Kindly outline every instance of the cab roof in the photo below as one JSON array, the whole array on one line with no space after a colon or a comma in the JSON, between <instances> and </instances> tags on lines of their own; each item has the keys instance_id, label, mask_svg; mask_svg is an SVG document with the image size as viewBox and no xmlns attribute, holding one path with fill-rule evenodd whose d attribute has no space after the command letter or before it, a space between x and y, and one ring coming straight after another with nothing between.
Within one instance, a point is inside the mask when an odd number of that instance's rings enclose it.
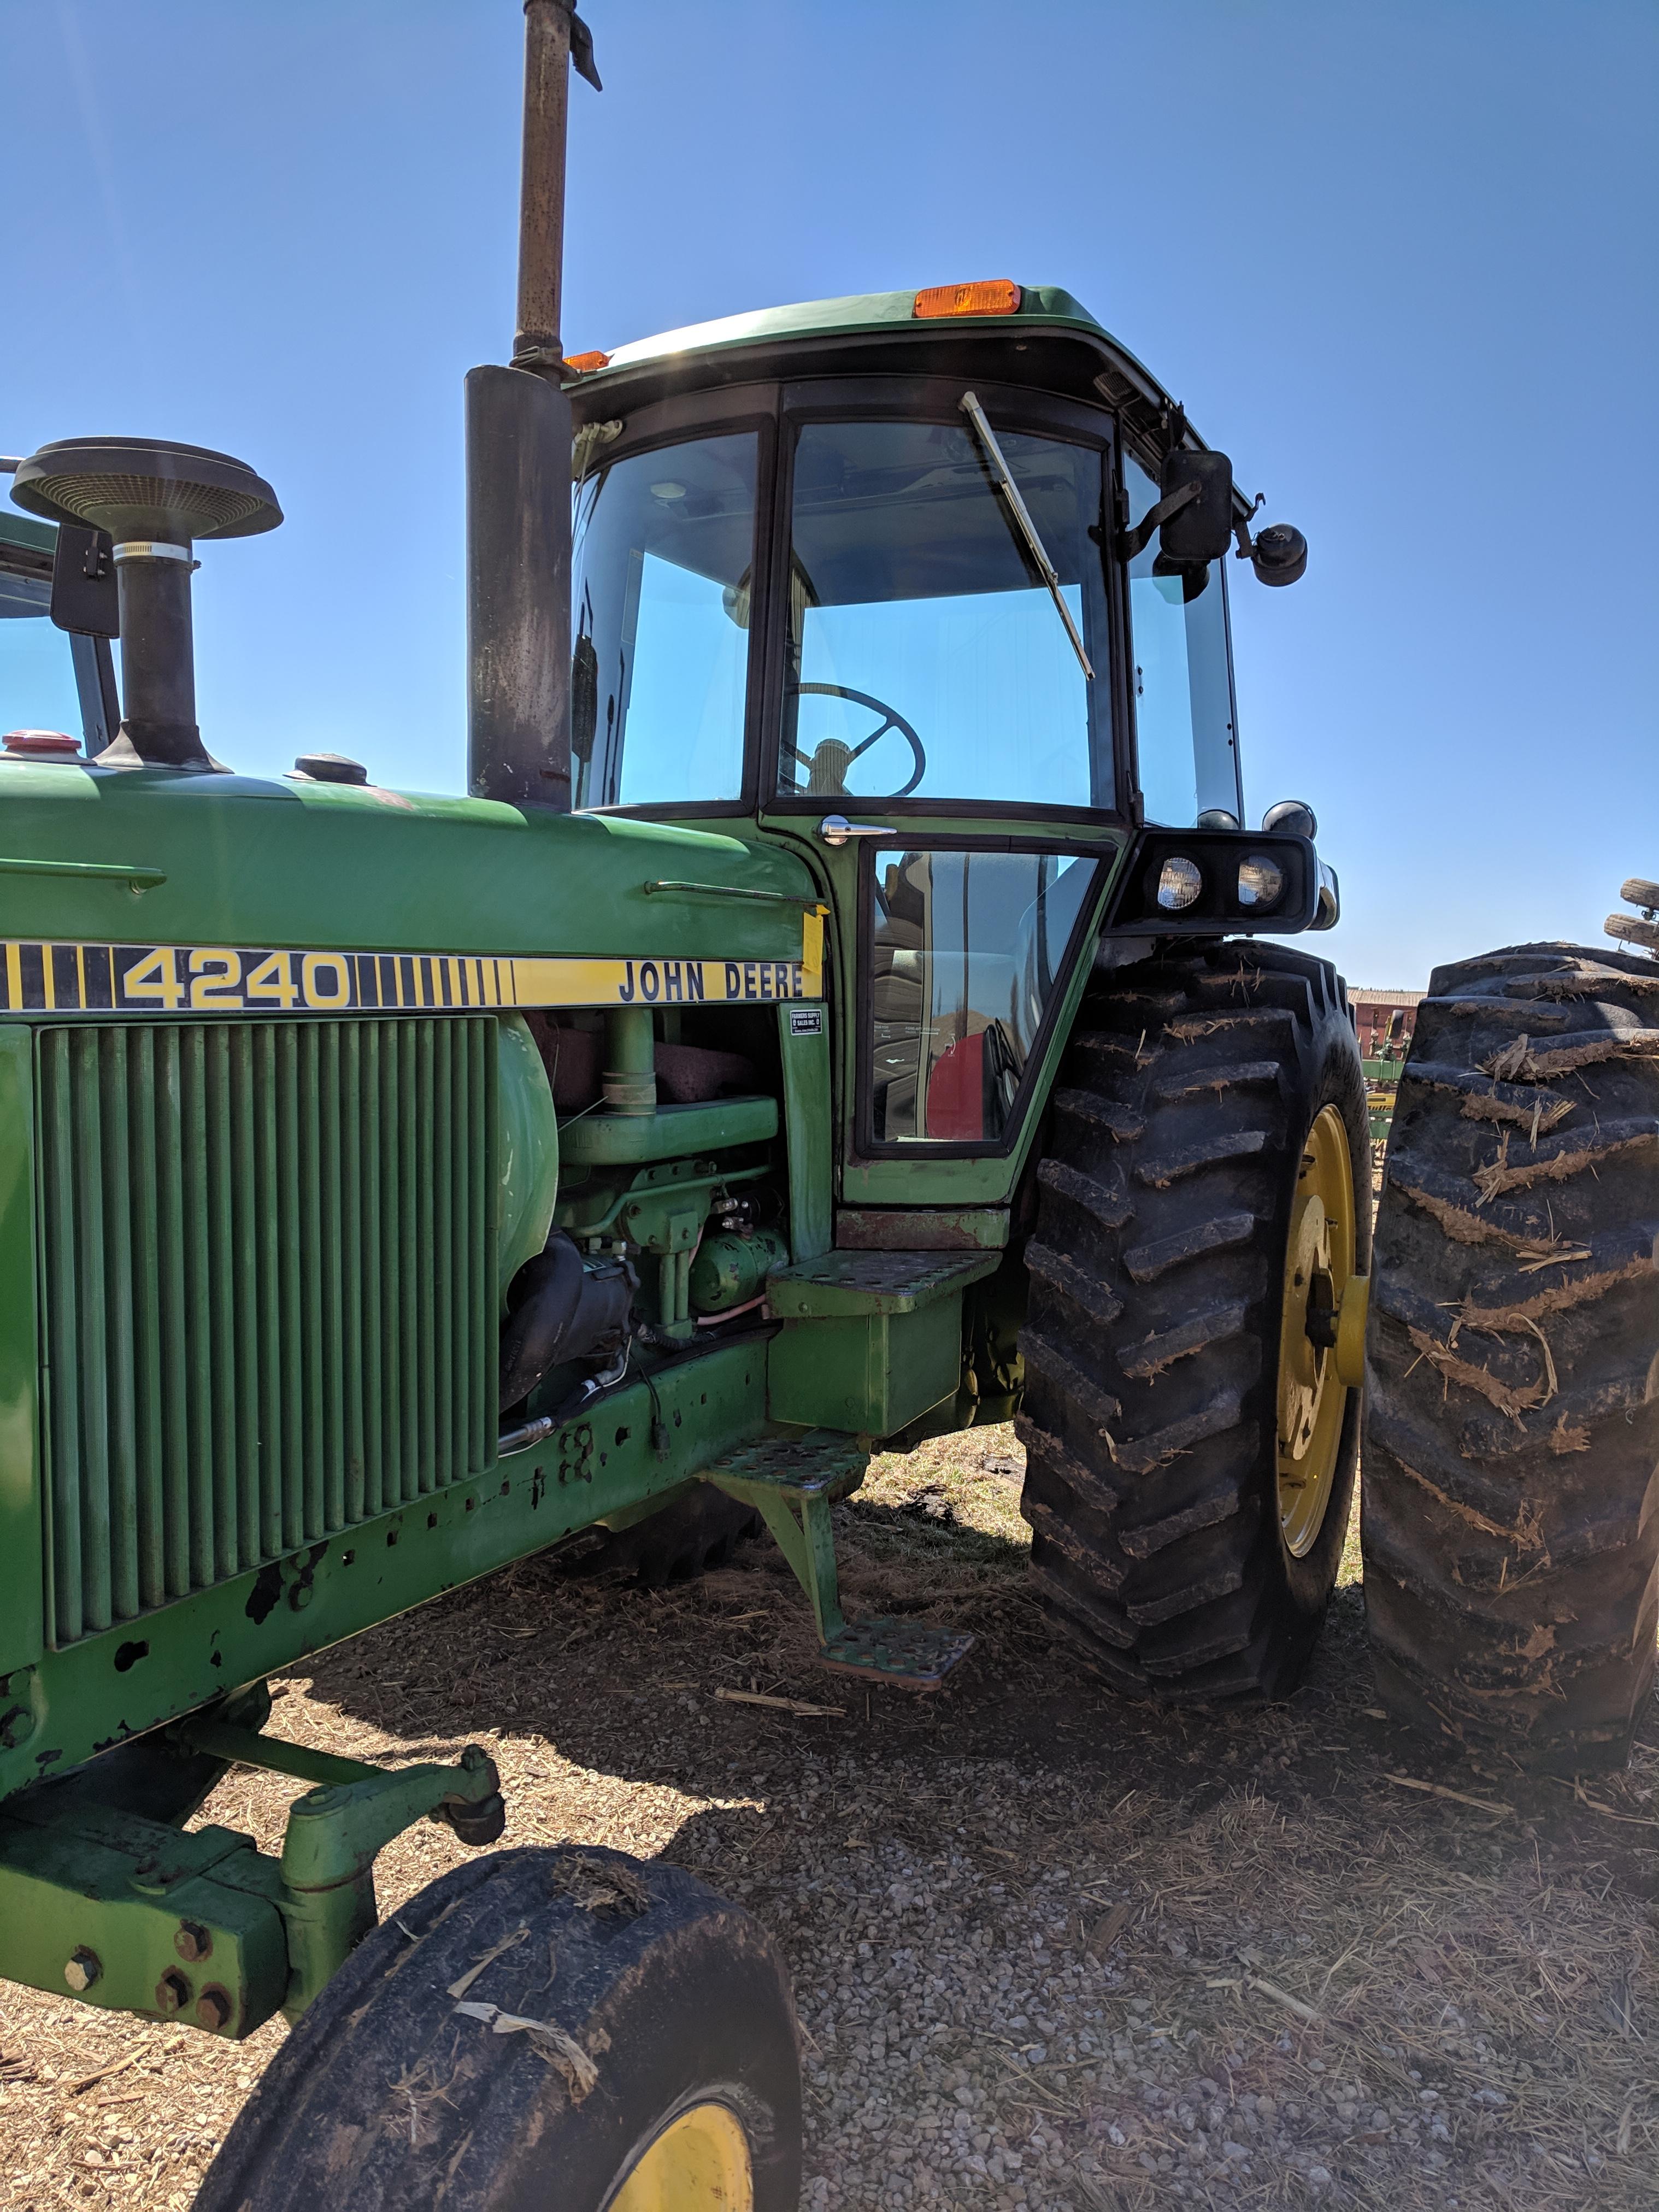
<instances>
[{"instance_id":1,"label":"cab roof","mask_svg":"<svg viewBox=\"0 0 1659 2212\"><path fill-rule=\"evenodd\" d=\"M1158 451L1176 442L1202 446L1188 427L1183 411L1160 382L1066 290L1055 285L1024 285L1013 313L918 315L916 289L848 295L751 311L681 327L621 344L606 354L574 356L585 364L567 385L580 415L594 420L613 404L610 395L625 386L631 398L782 374L886 372L915 366L946 374L1003 374L1008 382L1034 382L1115 407L1141 441Z\"/></svg>"}]
</instances>

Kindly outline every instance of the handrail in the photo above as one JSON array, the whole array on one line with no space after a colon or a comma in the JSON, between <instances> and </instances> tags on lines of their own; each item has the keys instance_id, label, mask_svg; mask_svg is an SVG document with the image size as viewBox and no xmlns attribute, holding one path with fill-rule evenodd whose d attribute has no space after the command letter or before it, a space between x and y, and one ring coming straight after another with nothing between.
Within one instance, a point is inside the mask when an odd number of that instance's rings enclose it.
<instances>
[{"instance_id":1,"label":"handrail","mask_svg":"<svg viewBox=\"0 0 1659 2212\"><path fill-rule=\"evenodd\" d=\"M0 857L0 873L33 875L63 875L78 878L112 878L127 881L134 890L141 891L163 884L167 878L165 871L136 865Z\"/></svg>"},{"instance_id":2,"label":"handrail","mask_svg":"<svg viewBox=\"0 0 1659 2212\"><path fill-rule=\"evenodd\" d=\"M648 895L659 894L710 896L721 898L782 903L803 908L817 907L817 896L815 891L791 894L748 888L654 878L645 883L642 890Z\"/></svg>"}]
</instances>

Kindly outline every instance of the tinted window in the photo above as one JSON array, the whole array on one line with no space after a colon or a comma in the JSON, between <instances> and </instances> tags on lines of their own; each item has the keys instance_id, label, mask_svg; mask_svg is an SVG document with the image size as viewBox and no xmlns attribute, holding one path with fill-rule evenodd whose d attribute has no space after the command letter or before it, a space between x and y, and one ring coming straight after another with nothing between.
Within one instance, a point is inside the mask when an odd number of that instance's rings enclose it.
<instances>
[{"instance_id":1,"label":"tinted window","mask_svg":"<svg viewBox=\"0 0 1659 2212\"><path fill-rule=\"evenodd\" d=\"M50 577L21 574L0 566L0 732L25 728L58 731L81 739L85 735L70 636L49 622Z\"/></svg>"},{"instance_id":2,"label":"tinted window","mask_svg":"<svg viewBox=\"0 0 1659 2212\"><path fill-rule=\"evenodd\" d=\"M787 679L780 787L787 793L871 799L899 795L1079 806L1113 804L1106 684L1106 617L1099 544L1087 534L1102 516L1103 455L1097 450L1004 430L992 419L999 443L1048 552L1097 678L1091 684L981 451L965 425L892 422L806 425L799 433L794 465Z\"/></svg>"},{"instance_id":3,"label":"tinted window","mask_svg":"<svg viewBox=\"0 0 1659 2212\"><path fill-rule=\"evenodd\" d=\"M876 853L869 928L871 1030L866 1042L870 1057L873 1137L876 1142L999 1142L1012 1126L1016 1099L1072 934L1095 879L1095 863L1070 856L935 850L909 851L894 847Z\"/></svg>"},{"instance_id":4,"label":"tinted window","mask_svg":"<svg viewBox=\"0 0 1659 2212\"><path fill-rule=\"evenodd\" d=\"M690 441L598 466L574 494L573 581L573 803L576 807L729 799L741 796L756 493L756 439L748 434Z\"/></svg>"},{"instance_id":5,"label":"tinted window","mask_svg":"<svg viewBox=\"0 0 1659 2212\"><path fill-rule=\"evenodd\" d=\"M1135 710L1139 781L1147 821L1170 827L1190 827L1202 810L1221 807L1237 816L1241 801L1232 701L1224 562L1194 572L1165 573L1156 536L1129 566L1131 688ZM1150 476L1127 457L1124 473L1132 526L1139 522L1160 495Z\"/></svg>"}]
</instances>

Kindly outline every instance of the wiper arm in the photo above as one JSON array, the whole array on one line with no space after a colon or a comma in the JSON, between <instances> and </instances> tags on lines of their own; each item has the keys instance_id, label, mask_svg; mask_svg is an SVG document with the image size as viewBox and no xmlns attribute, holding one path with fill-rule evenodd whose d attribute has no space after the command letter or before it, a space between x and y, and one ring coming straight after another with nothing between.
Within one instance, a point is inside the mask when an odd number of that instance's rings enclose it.
<instances>
[{"instance_id":1,"label":"wiper arm","mask_svg":"<svg viewBox=\"0 0 1659 2212\"><path fill-rule=\"evenodd\" d=\"M1085 677L1092 682L1095 673L1061 589L1060 580L992 428L975 392L965 392L959 404L979 441L993 474L1007 501L1014 522L1046 586L1063 623Z\"/></svg>"}]
</instances>

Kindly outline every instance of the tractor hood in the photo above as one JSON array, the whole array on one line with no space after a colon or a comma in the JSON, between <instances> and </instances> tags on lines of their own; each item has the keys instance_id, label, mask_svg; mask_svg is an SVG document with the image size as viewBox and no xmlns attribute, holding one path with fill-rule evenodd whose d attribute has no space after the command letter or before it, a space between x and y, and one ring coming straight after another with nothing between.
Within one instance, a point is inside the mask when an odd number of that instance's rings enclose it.
<instances>
[{"instance_id":1,"label":"tractor hood","mask_svg":"<svg viewBox=\"0 0 1659 2212\"><path fill-rule=\"evenodd\" d=\"M769 965L802 960L804 915L811 915L817 894L804 866L777 848L634 819L518 810L504 804L350 786L154 770L118 771L0 760L0 934L15 986L19 942L32 948L36 975L40 945L90 948L171 945L464 955L471 958L759 963L759 983L720 996L790 996ZM75 996L47 994L45 1007L110 1005L81 984ZM238 1009L210 987L183 1003L196 1011ZM40 988L3 994L9 1010L41 1008ZM435 1004L477 1003L465 976L459 1001L439 988ZM513 1003L486 990L483 1003Z\"/></svg>"}]
</instances>

